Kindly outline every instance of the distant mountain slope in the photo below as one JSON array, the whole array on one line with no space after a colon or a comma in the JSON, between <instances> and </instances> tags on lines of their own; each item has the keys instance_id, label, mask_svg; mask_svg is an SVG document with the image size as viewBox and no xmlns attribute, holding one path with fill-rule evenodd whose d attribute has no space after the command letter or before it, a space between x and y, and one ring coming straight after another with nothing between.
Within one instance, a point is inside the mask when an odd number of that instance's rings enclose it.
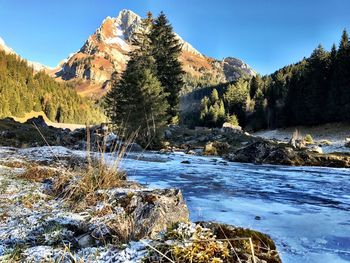
<instances>
[{"instance_id":1,"label":"distant mountain slope","mask_svg":"<svg viewBox=\"0 0 350 263\"><path fill-rule=\"evenodd\" d=\"M75 90L63 83L59 83L42 71L36 73L33 67L29 66L27 61L22 59L10 49L3 45L0 47L0 118L12 116L22 117L27 113L33 111L39 112L43 111L51 121L57 122L74 123L98 123L106 120L106 118L100 109L88 100L78 95Z\"/></svg>"},{"instance_id":2,"label":"distant mountain slope","mask_svg":"<svg viewBox=\"0 0 350 263\"><path fill-rule=\"evenodd\" d=\"M120 73L125 69L128 58L128 52L133 48L130 41L132 36L141 27L141 17L130 10L122 10L116 18L107 17L103 22L101 26L91 35L79 51L69 56L56 72L56 76L64 80L79 81L78 92L86 97L92 93L101 96L109 87L109 82L112 73L116 71ZM242 61L235 58L227 58L222 61L207 57L202 54L179 36L177 35L182 45L182 54L180 58L183 64L184 71L188 73L186 80L189 85L195 85L198 81L214 83L216 84L235 80L241 76L255 76L255 71Z\"/></svg>"},{"instance_id":3,"label":"distant mountain slope","mask_svg":"<svg viewBox=\"0 0 350 263\"><path fill-rule=\"evenodd\" d=\"M49 67L37 62L33 62L28 60L26 60L29 66L33 68L35 71L39 71L43 70L48 71L52 71L53 69ZM0 50L2 50L7 54L17 54L13 49L7 46L4 40L0 37Z\"/></svg>"}]
</instances>

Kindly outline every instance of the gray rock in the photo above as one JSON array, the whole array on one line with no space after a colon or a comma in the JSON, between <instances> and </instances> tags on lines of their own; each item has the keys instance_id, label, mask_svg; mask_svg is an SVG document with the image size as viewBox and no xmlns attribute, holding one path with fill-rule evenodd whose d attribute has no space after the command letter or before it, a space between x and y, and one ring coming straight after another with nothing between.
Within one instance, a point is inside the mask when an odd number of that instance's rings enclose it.
<instances>
[{"instance_id":1,"label":"gray rock","mask_svg":"<svg viewBox=\"0 0 350 263\"><path fill-rule=\"evenodd\" d=\"M317 145L313 146L310 148L310 151L317 153L318 153L322 154L323 152L322 148L319 146L315 146Z\"/></svg>"},{"instance_id":2,"label":"gray rock","mask_svg":"<svg viewBox=\"0 0 350 263\"><path fill-rule=\"evenodd\" d=\"M222 127L222 131L224 132L235 133L242 133L242 129L241 127L237 125L233 125L227 122L225 122Z\"/></svg>"},{"instance_id":3,"label":"gray rock","mask_svg":"<svg viewBox=\"0 0 350 263\"><path fill-rule=\"evenodd\" d=\"M117 204L123 208L123 212L118 212L118 218L113 219L113 228L109 228L109 233L116 234L119 238L124 240L148 238L155 238L160 232L165 230L174 223L181 222L185 222L189 221L189 212L180 190L174 189L163 189L161 190L152 190L116 192L113 198Z\"/></svg>"},{"instance_id":4,"label":"gray rock","mask_svg":"<svg viewBox=\"0 0 350 263\"><path fill-rule=\"evenodd\" d=\"M143 151L143 149L139 144L135 143L131 143L131 144L127 146L128 150L134 152L139 152Z\"/></svg>"},{"instance_id":5,"label":"gray rock","mask_svg":"<svg viewBox=\"0 0 350 263\"><path fill-rule=\"evenodd\" d=\"M164 135L166 139L170 139L172 136L172 132L169 130L165 130Z\"/></svg>"},{"instance_id":6,"label":"gray rock","mask_svg":"<svg viewBox=\"0 0 350 263\"><path fill-rule=\"evenodd\" d=\"M95 239L89 234L87 233L77 237L77 241L80 248L84 248L93 246L94 244L95 246Z\"/></svg>"}]
</instances>

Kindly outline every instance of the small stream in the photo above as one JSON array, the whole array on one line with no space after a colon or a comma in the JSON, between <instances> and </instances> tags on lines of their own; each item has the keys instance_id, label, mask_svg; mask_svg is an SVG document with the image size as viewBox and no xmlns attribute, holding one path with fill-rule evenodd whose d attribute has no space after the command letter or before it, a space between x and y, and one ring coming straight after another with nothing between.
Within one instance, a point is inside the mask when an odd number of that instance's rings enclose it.
<instances>
[{"instance_id":1,"label":"small stream","mask_svg":"<svg viewBox=\"0 0 350 263\"><path fill-rule=\"evenodd\" d=\"M185 155L181 153L169 154L147 153L143 154L131 154L123 161L122 166L128 173L130 179L146 184L153 188L166 187L181 188L190 210L192 220L212 220L258 230L268 234L275 240L284 263L296 263L303 262L324 263L350 262L350 170L313 167L294 167L229 163L219 158L211 158Z\"/></svg>"}]
</instances>

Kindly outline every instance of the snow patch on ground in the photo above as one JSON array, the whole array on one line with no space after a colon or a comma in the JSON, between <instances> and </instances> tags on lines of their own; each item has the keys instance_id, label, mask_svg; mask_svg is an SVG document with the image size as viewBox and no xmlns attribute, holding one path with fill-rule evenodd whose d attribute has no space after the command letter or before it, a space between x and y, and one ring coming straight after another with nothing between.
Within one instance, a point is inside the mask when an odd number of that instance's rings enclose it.
<instances>
[{"instance_id":1,"label":"snow patch on ground","mask_svg":"<svg viewBox=\"0 0 350 263\"><path fill-rule=\"evenodd\" d=\"M305 127L301 126L297 127L284 128L272 130L265 130L257 132L252 135L272 140L276 140L284 142L288 142L292 136L293 133L296 129L300 131L302 138L308 134L312 136L316 145L320 145L324 153L339 152L350 152L350 148L344 146L347 141L346 139L350 137L350 125L347 124L337 123L334 124L327 124L319 126L311 127ZM321 141L330 141L332 145L328 145Z\"/></svg>"}]
</instances>

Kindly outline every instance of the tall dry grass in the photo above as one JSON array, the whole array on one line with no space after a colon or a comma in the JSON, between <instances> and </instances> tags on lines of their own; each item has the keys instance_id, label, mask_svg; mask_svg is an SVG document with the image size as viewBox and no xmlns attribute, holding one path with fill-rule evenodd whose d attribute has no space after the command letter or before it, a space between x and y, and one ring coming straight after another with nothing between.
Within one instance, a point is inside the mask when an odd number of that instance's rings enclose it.
<instances>
[{"instance_id":1,"label":"tall dry grass","mask_svg":"<svg viewBox=\"0 0 350 263\"><path fill-rule=\"evenodd\" d=\"M112 149L108 152L107 151L107 134L100 135L100 140L95 140L93 146L91 140L91 134L90 127L87 123L86 128L86 164L82 163L77 166L81 169L69 170L63 172L56 176L53 186L53 192L55 195L74 202L89 205L94 205L101 198L101 194L97 194L98 190L108 189L122 186L125 182L126 178L125 172L121 170L120 166L122 161L130 148L130 147L137 137L138 131L133 132L125 141L118 141L108 148ZM51 147L38 127L33 122L33 124L47 145L51 150ZM111 163L106 163L105 157L107 153L111 156ZM54 154L54 150L52 152L54 156L58 161L59 157ZM92 152L92 148L97 149L97 152ZM37 174L35 177L40 177Z\"/></svg>"}]
</instances>

